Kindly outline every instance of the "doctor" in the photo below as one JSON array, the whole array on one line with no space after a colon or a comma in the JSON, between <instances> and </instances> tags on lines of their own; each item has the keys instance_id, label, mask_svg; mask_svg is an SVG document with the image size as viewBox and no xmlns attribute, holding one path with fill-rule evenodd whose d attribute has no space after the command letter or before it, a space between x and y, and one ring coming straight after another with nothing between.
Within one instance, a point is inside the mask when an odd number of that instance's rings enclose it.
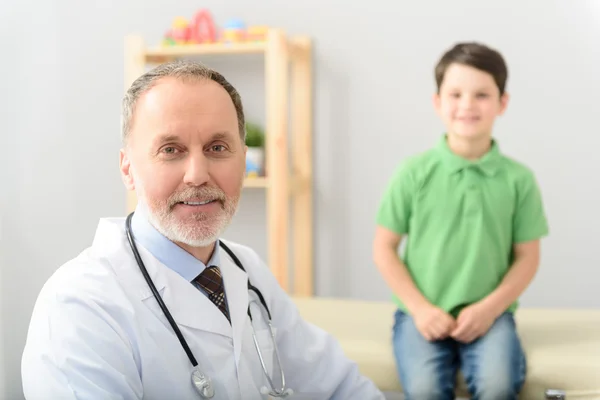
<instances>
[{"instance_id":1,"label":"doctor","mask_svg":"<svg viewBox=\"0 0 600 400\"><path fill-rule=\"evenodd\" d=\"M22 358L22 378L25 397L30 400L45 399L263 399L272 398L362 400L385 399L372 382L360 375L355 364L346 358L335 339L302 319L295 306L254 251L249 248L220 238L236 211L245 175L244 112L239 94L222 75L200 64L187 61L164 64L136 79L123 100L120 169L125 186L137 193L138 207L130 218L100 219L92 246L58 269L43 287L35 305Z\"/></svg>"}]
</instances>

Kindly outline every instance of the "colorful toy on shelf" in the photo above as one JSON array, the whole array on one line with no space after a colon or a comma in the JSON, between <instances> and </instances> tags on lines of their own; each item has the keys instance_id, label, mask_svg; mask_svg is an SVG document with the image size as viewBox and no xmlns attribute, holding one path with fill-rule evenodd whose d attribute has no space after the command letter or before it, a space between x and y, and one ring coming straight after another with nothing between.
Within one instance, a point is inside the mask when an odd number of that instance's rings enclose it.
<instances>
[{"instance_id":1,"label":"colorful toy on shelf","mask_svg":"<svg viewBox=\"0 0 600 400\"><path fill-rule=\"evenodd\" d=\"M180 45L188 43L189 33L189 22L183 17L176 17L173 21L171 29L166 33L163 42L164 45Z\"/></svg>"},{"instance_id":2,"label":"colorful toy on shelf","mask_svg":"<svg viewBox=\"0 0 600 400\"><path fill-rule=\"evenodd\" d=\"M165 35L163 42L164 46L175 45L214 43L217 41L217 35L215 23L211 15L208 10L202 9L195 14L190 25L188 20L183 17L176 17L173 22L172 27Z\"/></svg>"},{"instance_id":3,"label":"colorful toy on shelf","mask_svg":"<svg viewBox=\"0 0 600 400\"><path fill-rule=\"evenodd\" d=\"M191 42L196 44L205 43L215 43L217 40L217 31L216 26L212 17L208 10L203 9L197 12L194 17L191 29Z\"/></svg>"},{"instance_id":4,"label":"colorful toy on shelf","mask_svg":"<svg viewBox=\"0 0 600 400\"><path fill-rule=\"evenodd\" d=\"M194 16L191 21L181 16L174 18L171 29L166 32L162 42L164 46L172 46L192 44L221 43L229 44L249 42L253 43L265 42L269 26L259 25L246 27L246 24L240 19L232 19L228 20L220 31L216 25L210 13L207 9L200 9Z\"/></svg>"},{"instance_id":5,"label":"colorful toy on shelf","mask_svg":"<svg viewBox=\"0 0 600 400\"><path fill-rule=\"evenodd\" d=\"M251 26L247 29L246 40L249 42L263 42L266 40L266 36L268 31L268 26Z\"/></svg>"},{"instance_id":6,"label":"colorful toy on shelf","mask_svg":"<svg viewBox=\"0 0 600 400\"><path fill-rule=\"evenodd\" d=\"M244 22L238 19L230 19L224 26L222 32L221 41L225 43L238 43L246 41L246 30Z\"/></svg>"}]
</instances>

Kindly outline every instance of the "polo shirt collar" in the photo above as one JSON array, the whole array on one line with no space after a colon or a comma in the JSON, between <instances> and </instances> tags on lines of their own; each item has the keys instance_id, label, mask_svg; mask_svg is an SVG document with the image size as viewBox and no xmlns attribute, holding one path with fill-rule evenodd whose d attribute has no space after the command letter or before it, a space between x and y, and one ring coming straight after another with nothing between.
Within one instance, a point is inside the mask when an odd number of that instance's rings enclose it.
<instances>
[{"instance_id":1,"label":"polo shirt collar","mask_svg":"<svg viewBox=\"0 0 600 400\"><path fill-rule=\"evenodd\" d=\"M447 135L443 135L440 139L436 147L444 162L444 163L451 173L455 173L468 168L474 168L479 170L489 176L495 175L500 166L501 155L499 150L498 143L492 138L492 144L490 149L484 156L477 160L473 161L463 158L451 151L447 143Z\"/></svg>"}]
</instances>

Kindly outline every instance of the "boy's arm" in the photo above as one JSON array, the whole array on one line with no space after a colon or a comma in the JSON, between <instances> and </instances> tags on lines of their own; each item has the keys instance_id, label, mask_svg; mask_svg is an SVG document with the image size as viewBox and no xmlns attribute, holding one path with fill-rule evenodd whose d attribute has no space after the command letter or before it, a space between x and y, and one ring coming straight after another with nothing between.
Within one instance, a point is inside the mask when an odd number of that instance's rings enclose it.
<instances>
[{"instance_id":1,"label":"boy's arm","mask_svg":"<svg viewBox=\"0 0 600 400\"><path fill-rule=\"evenodd\" d=\"M409 169L401 165L396 171L383 195L377 215L376 228L373 244L373 256L374 262L388 285L396 296L403 302L415 321L418 330L427 340L442 339L447 337L454 325L454 320L451 316L429 302L415 284L406 266L399 258L398 251L403 236L407 234L412 210L412 200L417 187Z\"/></svg>"},{"instance_id":2,"label":"boy's arm","mask_svg":"<svg viewBox=\"0 0 600 400\"><path fill-rule=\"evenodd\" d=\"M412 315L420 308L429 304L427 300L421 293L416 286L405 265L398 256L398 249L402 239L402 236L382 226L377 226L373 246L373 254L374 262L384 279L391 289L402 301L406 306Z\"/></svg>"},{"instance_id":3,"label":"boy's arm","mask_svg":"<svg viewBox=\"0 0 600 400\"><path fill-rule=\"evenodd\" d=\"M387 284L405 305L413 319L418 330L425 339L429 341L445 339L455 327L455 322L453 317L441 309L433 305L424 297L415 284L406 266L400 259L397 252L402 236L382 226L377 225L373 247L374 261Z\"/></svg>"},{"instance_id":4,"label":"boy's arm","mask_svg":"<svg viewBox=\"0 0 600 400\"><path fill-rule=\"evenodd\" d=\"M412 203L416 185L410 169L405 163L401 163L396 169L382 196L376 216L376 229L373 244L373 260L388 285L407 307L410 313L413 313L427 302L414 283L406 267L397 254L403 236L408 233L409 223L412 212Z\"/></svg>"},{"instance_id":5,"label":"boy's arm","mask_svg":"<svg viewBox=\"0 0 600 400\"><path fill-rule=\"evenodd\" d=\"M514 302L519 298L532 281L539 267L540 255L540 239L548 234L548 225L539 188L534 176L530 174L523 182L518 193L518 198L513 227L513 246L514 258L513 263L499 286L488 296L482 301L495 316L499 316Z\"/></svg>"},{"instance_id":6,"label":"boy's arm","mask_svg":"<svg viewBox=\"0 0 600 400\"><path fill-rule=\"evenodd\" d=\"M540 191L533 175L529 175L521 184L518 191L518 197L513 226L513 248L514 260L509 270L497 288L482 300L464 309L457 318L457 326L451 335L457 340L468 343L487 332L495 320L516 301L530 284L538 269L540 257L540 238L548 234L548 226L541 197Z\"/></svg>"},{"instance_id":7,"label":"boy's arm","mask_svg":"<svg viewBox=\"0 0 600 400\"><path fill-rule=\"evenodd\" d=\"M504 277L499 286L491 293L481 301L485 308L491 311L491 314L497 318L513 304L522 294L532 281L538 269L540 256L540 239L521 243L516 243L514 246L515 259L508 272Z\"/></svg>"}]
</instances>

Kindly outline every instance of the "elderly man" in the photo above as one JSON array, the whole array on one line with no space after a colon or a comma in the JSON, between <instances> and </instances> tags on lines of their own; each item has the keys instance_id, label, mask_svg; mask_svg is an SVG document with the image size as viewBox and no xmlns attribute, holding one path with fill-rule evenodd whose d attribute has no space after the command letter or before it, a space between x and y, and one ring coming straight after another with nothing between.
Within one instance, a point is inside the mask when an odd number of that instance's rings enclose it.
<instances>
[{"instance_id":1,"label":"elderly man","mask_svg":"<svg viewBox=\"0 0 600 400\"><path fill-rule=\"evenodd\" d=\"M358 372L356 365L347 359L334 338L302 319L293 303L252 249L220 238L237 209L245 173L245 119L240 95L222 75L195 62L178 62L162 65L135 80L124 98L122 127L123 145L120 156L120 169L125 186L137 193L138 207L128 218L101 219L92 246L58 269L43 287L34 309L22 361L23 390L27 399L259 399L291 396L300 399L384 399L380 391Z\"/></svg>"}]
</instances>

